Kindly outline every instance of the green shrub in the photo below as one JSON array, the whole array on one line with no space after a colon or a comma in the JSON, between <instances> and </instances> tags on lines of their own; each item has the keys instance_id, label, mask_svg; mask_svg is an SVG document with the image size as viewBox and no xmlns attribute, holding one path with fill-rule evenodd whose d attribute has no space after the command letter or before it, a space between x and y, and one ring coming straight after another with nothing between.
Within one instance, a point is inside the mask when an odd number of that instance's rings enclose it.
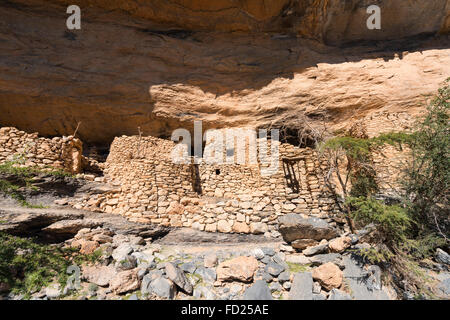
<instances>
[{"instance_id":1,"label":"green shrub","mask_svg":"<svg viewBox=\"0 0 450 320\"><path fill-rule=\"evenodd\" d=\"M395 275L395 279L402 279L411 284L411 289L429 297L433 296L417 260L432 256L438 247L448 247L450 228L450 187L450 125L450 95L449 78L428 107L427 112L423 119L419 120L412 132L386 133L373 138L335 137L320 145L320 155L326 154L328 163L328 171L324 174L327 187L337 200L344 200L340 208L346 215L350 227L354 232L354 221L364 225L371 223L375 224L380 243L384 242L381 250L375 248L361 251L360 255L373 263L389 262L391 267L387 271ZM387 205L373 198L378 189L371 153L387 144L394 146L401 150L405 144L409 151L409 160L403 171L400 181L403 187L399 191L402 197L400 205ZM330 177L336 177L341 191L334 184Z\"/></svg>"},{"instance_id":2,"label":"green shrub","mask_svg":"<svg viewBox=\"0 0 450 320\"><path fill-rule=\"evenodd\" d=\"M378 184L376 180L376 172L373 167L369 166L361 166L354 170L354 174L350 178L351 184L350 196L355 197L367 197L377 193L379 189Z\"/></svg>"},{"instance_id":3,"label":"green shrub","mask_svg":"<svg viewBox=\"0 0 450 320\"><path fill-rule=\"evenodd\" d=\"M18 293L24 293L28 295L39 290L45 286L56 280L64 287L69 276L66 272L68 267L73 264L80 265L84 263L95 263L100 257L102 253L100 249L90 255L85 255L79 254L77 250L72 248L62 248L58 246L39 243L29 238L22 238L2 233L0 233L0 282L9 284L12 291Z\"/></svg>"},{"instance_id":4,"label":"green shrub","mask_svg":"<svg viewBox=\"0 0 450 320\"><path fill-rule=\"evenodd\" d=\"M369 159L371 155L371 151L372 141L369 139L356 138L347 136L337 137L328 140L320 145L320 149L338 150L339 149L345 150L346 155L350 157L359 161L363 161Z\"/></svg>"},{"instance_id":5,"label":"green shrub","mask_svg":"<svg viewBox=\"0 0 450 320\"><path fill-rule=\"evenodd\" d=\"M38 291L44 286L51 282L56 277L62 283L66 282L67 277L65 272L70 263L66 252L60 248L54 246L39 244L30 239L21 238L5 234L0 233L0 282L4 282L9 284L13 291L20 292L30 293Z\"/></svg>"},{"instance_id":6,"label":"green shrub","mask_svg":"<svg viewBox=\"0 0 450 320\"><path fill-rule=\"evenodd\" d=\"M393 253L388 249L367 248L363 248L363 249L356 250L358 255L362 257L363 259L371 264L379 264L377 265L383 264L388 262L392 259L393 255Z\"/></svg>"},{"instance_id":7,"label":"green shrub","mask_svg":"<svg viewBox=\"0 0 450 320\"><path fill-rule=\"evenodd\" d=\"M351 209L351 213L352 217L356 222L360 222L364 224L368 224L372 223L376 225L378 231L385 236L386 240L391 240L397 243L407 239L407 233L411 225L411 220L408 216L407 211L403 208L397 205L386 205L380 201L372 198L358 197L349 197L347 202Z\"/></svg>"},{"instance_id":8,"label":"green shrub","mask_svg":"<svg viewBox=\"0 0 450 320\"><path fill-rule=\"evenodd\" d=\"M437 248L446 246L446 241L441 235L434 233L429 233L429 234L418 236L412 239L407 239L402 245L401 243L401 248L415 259L421 259L428 258L434 256Z\"/></svg>"},{"instance_id":9,"label":"green shrub","mask_svg":"<svg viewBox=\"0 0 450 320\"><path fill-rule=\"evenodd\" d=\"M46 167L42 168L38 167L23 167L17 166L23 163L17 160L13 160L15 161L10 161L0 164L0 173L11 175L13 175L20 178L29 179L38 174L44 173L50 175L62 177L73 177L73 175L60 169L56 169L51 167Z\"/></svg>"},{"instance_id":10,"label":"green shrub","mask_svg":"<svg viewBox=\"0 0 450 320\"><path fill-rule=\"evenodd\" d=\"M50 168L43 169L35 167L21 167L16 165L22 164L23 160L17 159L13 161L6 162L0 165L0 174L6 175L14 177L15 182L13 183L0 177L0 192L16 200L21 206L29 208L44 208L44 206L30 204L26 199L21 190L21 188L36 189L32 184L33 177L40 173L44 173L59 177L71 176L70 174L63 171Z\"/></svg>"},{"instance_id":11,"label":"green shrub","mask_svg":"<svg viewBox=\"0 0 450 320\"><path fill-rule=\"evenodd\" d=\"M20 190L20 186L14 184L6 180L2 179L0 179L0 192L16 200L21 206L29 208L44 208L44 206L40 205L34 205L29 203L21 192Z\"/></svg>"}]
</instances>

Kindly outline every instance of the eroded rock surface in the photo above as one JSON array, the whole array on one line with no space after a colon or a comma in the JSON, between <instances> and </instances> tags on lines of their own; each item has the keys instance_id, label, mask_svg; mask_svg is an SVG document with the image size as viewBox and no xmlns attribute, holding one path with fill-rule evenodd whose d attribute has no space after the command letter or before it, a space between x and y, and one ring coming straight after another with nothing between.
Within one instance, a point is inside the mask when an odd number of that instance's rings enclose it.
<instances>
[{"instance_id":1,"label":"eroded rock surface","mask_svg":"<svg viewBox=\"0 0 450 320\"><path fill-rule=\"evenodd\" d=\"M2 224L0 224L0 231L6 232L15 235L38 236L50 241L55 240L63 240L71 238L84 228L102 227L112 230L117 233L121 234L138 235L157 238L168 233L169 228L160 226L140 224L129 221L120 216L94 213L80 210L70 209L45 208L41 209L38 208L34 209L16 207L14 208L4 208L0 209L0 220L2 220Z\"/></svg>"},{"instance_id":2,"label":"eroded rock surface","mask_svg":"<svg viewBox=\"0 0 450 320\"><path fill-rule=\"evenodd\" d=\"M413 40L404 37L448 32L450 23L447 0L383 1L383 30L370 31L365 26L367 15L358 0L346 1L280 1L263 2L222 0L217 2L194 1L79 1L83 14L82 30L68 31L65 27L66 7L38 0L15 0L0 4L1 25L0 94L1 124L44 135L72 135L80 121L78 135L84 142L106 144L116 136L137 134L139 126L144 134L168 138L174 129L181 127L191 129L193 120L202 120L204 128L245 126L266 127L275 124L296 127L304 117L314 127L323 127L324 123L330 131L349 127L357 120L365 121L370 135L385 130L407 128L415 116L420 114L427 96L434 93L450 73L450 56L448 37L437 39L422 36ZM400 39L393 42L349 47L338 49L324 45L373 39ZM51 3L72 4L67 1L55 0Z\"/></svg>"}]
</instances>

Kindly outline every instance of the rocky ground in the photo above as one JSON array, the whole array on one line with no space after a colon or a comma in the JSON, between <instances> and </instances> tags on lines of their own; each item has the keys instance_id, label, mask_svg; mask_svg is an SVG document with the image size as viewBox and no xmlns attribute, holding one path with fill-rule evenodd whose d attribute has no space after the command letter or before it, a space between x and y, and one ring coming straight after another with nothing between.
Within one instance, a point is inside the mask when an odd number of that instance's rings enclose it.
<instances>
[{"instance_id":1,"label":"rocky ground","mask_svg":"<svg viewBox=\"0 0 450 320\"><path fill-rule=\"evenodd\" d=\"M80 265L80 283L71 282L64 287L54 283L31 295L31 299L92 299L96 300L123 299L218 299L225 300L260 299L264 300L277 299L341 300L346 299L404 299L415 298L406 292L401 294L385 283L380 268L367 262L358 254L358 250L371 247L366 241L370 229L361 230L354 234L337 229L321 219L289 214L279 219L279 231L268 235L255 235L212 233L180 228L169 228L131 222L120 216L69 209L66 204L89 195L107 190L108 186L98 182L71 178L42 175L34 180L42 189L29 194L31 201L44 204L45 208L31 209L17 206L12 199L1 198L0 203L0 231L19 236L35 236L45 243L58 243L62 246L76 248L83 254L100 253L95 263ZM428 274L435 276L434 286L443 298L450 297L450 256L442 250L437 252ZM4 292L1 299L23 299L24 295Z\"/></svg>"}]
</instances>

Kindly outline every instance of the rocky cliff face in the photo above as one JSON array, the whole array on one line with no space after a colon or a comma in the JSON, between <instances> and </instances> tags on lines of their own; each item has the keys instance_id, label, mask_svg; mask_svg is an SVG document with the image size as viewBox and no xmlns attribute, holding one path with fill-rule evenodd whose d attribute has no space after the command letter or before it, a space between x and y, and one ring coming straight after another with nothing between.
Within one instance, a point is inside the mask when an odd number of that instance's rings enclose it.
<instances>
[{"instance_id":1,"label":"rocky cliff face","mask_svg":"<svg viewBox=\"0 0 450 320\"><path fill-rule=\"evenodd\" d=\"M170 1L160 0L82 0L77 3L83 7L94 6L109 10L122 10L132 15L169 26L191 31L256 32L289 32L335 44L361 40L375 40L396 39L424 33L447 32L450 27L448 18L450 9L448 0L411 0L407 1L389 0L380 1L366 0L226 0L176 0ZM368 16L366 10L372 3L380 6L383 17L383 27L381 31L373 32L364 27ZM66 5L74 4L72 0L55 0L50 2L62 3Z\"/></svg>"},{"instance_id":2,"label":"rocky cliff face","mask_svg":"<svg viewBox=\"0 0 450 320\"><path fill-rule=\"evenodd\" d=\"M450 0L379 1L382 12L382 30L369 30L366 26L368 1L309 0L301 1L284 0L274 1L241 0L202 1L196 0L152 1L94 0L76 1L82 11L82 30L66 30L66 6L72 1L11 0L0 2L0 124L51 136L72 134L80 121L78 135L89 143L108 143L114 136L136 134L139 126L145 135L167 136L178 127L191 127L193 120L204 120L204 127L244 126L265 127L278 123L294 128L303 118L313 127L326 127L331 131L349 127L356 121L364 121L370 133L409 126L414 116L419 115L426 100L450 74L450 42L448 36L450 25Z\"/></svg>"}]
</instances>

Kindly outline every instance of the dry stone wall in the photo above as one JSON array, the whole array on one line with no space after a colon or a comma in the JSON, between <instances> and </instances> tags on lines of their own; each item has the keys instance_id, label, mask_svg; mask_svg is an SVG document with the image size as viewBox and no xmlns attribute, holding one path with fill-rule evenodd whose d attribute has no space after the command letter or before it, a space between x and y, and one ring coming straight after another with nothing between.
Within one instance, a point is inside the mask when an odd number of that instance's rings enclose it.
<instances>
[{"instance_id":1,"label":"dry stone wall","mask_svg":"<svg viewBox=\"0 0 450 320\"><path fill-rule=\"evenodd\" d=\"M69 173L79 173L82 169L82 142L78 139L71 136L67 137L56 137L51 139L40 137L35 133L30 134L12 127L2 127L0 130L0 164L12 161L23 167L38 167L43 169L50 168L63 170Z\"/></svg>"},{"instance_id":2,"label":"dry stone wall","mask_svg":"<svg viewBox=\"0 0 450 320\"><path fill-rule=\"evenodd\" d=\"M279 144L278 170L274 175L265 176L261 175L261 163L250 163L249 159L243 164L221 164L201 163L197 165L189 164L176 164L172 161L171 152L175 146L174 142L153 137L121 136L113 141L106 164L105 180L118 187L115 190L85 201L84 207L90 210L121 214L132 220L147 223L155 223L177 227L186 227L213 232L259 233L276 232L278 216L290 213L312 215L328 219L337 213L334 202L321 182L322 178L320 173L325 164L318 161L314 150L307 148L298 148L288 144Z\"/></svg>"},{"instance_id":3,"label":"dry stone wall","mask_svg":"<svg viewBox=\"0 0 450 320\"><path fill-rule=\"evenodd\" d=\"M404 144L395 146L386 144L380 148L378 148L372 152L373 163L376 174L376 178L379 189L379 196L398 198L402 187L400 183L404 169L408 164L411 150ZM390 113L386 111L380 111L371 116L355 122L348 133L348 135L359 138L374 138L384 133L399 132L412 132L415 125L418 119L410 114L403 112L394 112Z\"/></svg>"},{"instance_id":4,"label":"dry stone wall","mask_svg":"<svg viewBox=\"0 0 450 320\"><path fill-rule=\"evenodd\" d=\"M171 152L176 146L174 142L154 137L122 136L113 141L106 163L102 164L105 176L104 180L115 186L113 190L84 199L77 207L93 211L120 214L134 221L178 227L189 227L210 232L261 233L277 233L278 216L292 213L320 217L333 224L344 222L333 199L322 182L327 166L325 159L321 160L313 149L295 147L289 144L279 143L278 169L274 174L267 176L261 174L263 168L269 166L258 162L252 163L247 155L243 164L215 164L204 162L195 165L191 163L178 164L173 162ZM0 163L11 161L25 167L55 168L74 173L82 172L82 141L72 137L42 138L36 133L29 134L14 128L0 128ZM374 161L382 192L394 195L399 186L392 183L401 173L400 169L406 160L406 151L401 152L388 145L380 153L374 154ZM271 151L271 141L266 148ZM267 151L257 148L258 153Z\"/></svg>"},{"instance_id":5,"label":"dry stone wall","mask_svg":"<svg viewBox=\"0 0 450 320\"><path fill-rule=\"evenodd\" d=\"M401 150L397 147L387 145L373 153L373 159L377 182L379 189L379 193L384 196L398 198L400 194L399 192L402 188L400 183L405 168L408 164L410 153L410 149L403 145Z\"/></svg>"}]
</instances>

